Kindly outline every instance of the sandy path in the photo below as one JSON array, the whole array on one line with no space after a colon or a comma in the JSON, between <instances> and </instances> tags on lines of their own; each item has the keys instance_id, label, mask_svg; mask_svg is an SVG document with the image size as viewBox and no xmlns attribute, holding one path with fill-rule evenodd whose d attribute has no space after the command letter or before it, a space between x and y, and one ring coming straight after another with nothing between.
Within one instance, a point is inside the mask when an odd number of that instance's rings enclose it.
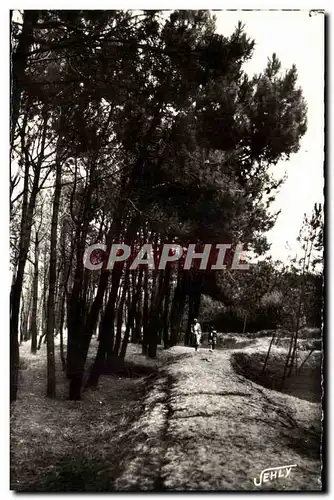
<instances>
[{"instance_id":1,"label":"sandy path","mask_svg":"<svg viewBox=\"0 0 334 500\"><path fill-rule=\"evenodd\" d=\"M196 354L193 349L179 346L169 350L171 358L175 357L164 370L158 384L154 386L146 401L146 410L137 425L147 435L134 447L134 458L128 462L125 473L116 481L116 487L122 489L203 490L230 490L234 491L262 489L319 491L321 487L319 451L315 449L319 439L311 426L320 426L321 410L319 405L266 389L236 374L230 361L233 350L217 351L212 354L204 348ZM254 485L254 478L258 480L262 469L295 464L288 478L280 478L264 484L260 488Z\"/></svg>"}]
</instances>

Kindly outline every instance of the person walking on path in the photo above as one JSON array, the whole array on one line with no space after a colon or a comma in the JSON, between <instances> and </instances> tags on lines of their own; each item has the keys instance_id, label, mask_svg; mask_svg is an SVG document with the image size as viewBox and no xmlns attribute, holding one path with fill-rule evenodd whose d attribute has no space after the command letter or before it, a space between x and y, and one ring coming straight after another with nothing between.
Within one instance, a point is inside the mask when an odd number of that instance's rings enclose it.
<instances>
[{"instance_id":1,"label":"person walking on path","mask_svg":"<svg viewBox=\"0 0 334 500\"><path fill-rule=\"evenodd\" d=\"M197 318L195 318L192 325L192 332L194 336L195 342L195 351L197 352L200 344L202 333L201 327L199 322L198 322Z\"/></svg>"},{"instance_id":2,"label":"person walking on path","mask_svg":"<svg viewBox=\"0 0 334 500\"><path fill-rule=\"evenodd\" d=\"M209 350L212 352L215 348L217 341L217 331L211 327L210 328L208 339L208 341L210 348Z\"/></svg>"}]
</instances>

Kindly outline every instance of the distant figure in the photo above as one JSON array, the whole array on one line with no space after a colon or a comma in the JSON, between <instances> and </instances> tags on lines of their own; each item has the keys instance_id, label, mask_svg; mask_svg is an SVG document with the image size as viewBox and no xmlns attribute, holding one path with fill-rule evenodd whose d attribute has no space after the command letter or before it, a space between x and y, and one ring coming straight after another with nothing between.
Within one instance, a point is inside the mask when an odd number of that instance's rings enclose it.
<instances>
[{"instance_id":1,"label":"distant figure","mask_svg":"<svg viewBox=\"0 0 334 500\"><path fill-rule=\"evenodd\" d=\"M209 350L212 352L215 348L217 341L217 331L211 327L210 328L208 337L208 341L210 348Z\"/></svg>"},{"instance_id":2,"label":"distant figure","mask_svg":"<svg viewBox=\"0 0 334 500\"><path fill-rule=\"evenodd\" d=\"M192 325L192 332L194 336L195 344L195 350L197 353L201 340L202 332L200 324L197 319L198 318L195 318Z\"/></svg>"}]
</instances>

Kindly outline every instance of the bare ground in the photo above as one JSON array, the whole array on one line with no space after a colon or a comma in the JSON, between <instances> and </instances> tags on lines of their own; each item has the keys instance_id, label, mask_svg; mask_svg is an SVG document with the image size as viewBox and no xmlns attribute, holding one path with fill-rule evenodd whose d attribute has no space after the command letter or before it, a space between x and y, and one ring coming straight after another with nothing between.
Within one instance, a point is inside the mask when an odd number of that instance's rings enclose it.
<instances>
[{"instance_id":1,"label":"bare ground","mask_svg":"<svg viewBox=\"0 0 334 500\"><path fill-rule=\"evenodd\" d=\"M86 392L82 402L66 402L66 382L59 368L58 375L58 397L55 401L44 398L45 384L45 353L40 353L35 357L29 354L29 346L25 343L20 354L27 360L28 368L23 370L19 400L13 405L11 419L11 445L12 459L11 488L20 491L115 491L144 490L167 491L243 491L260 489L252 482L265 468L296 464L289 477L277 479L260 487L263 489L321 491L320 441L321 437L321 405L267 389L236 373L231 363L231 356L237 351L223 350L210 353L204 348L195 354L194 349L178 346L166 351L160 350L156 361L148 360L139 355L139 347L130 345L128 360L143 363L160 372L148 378L101 377L100 390ZM246 354L257 353L266 347L266 340L262 340L243 350Z\"/></svg>"}]
</instances>

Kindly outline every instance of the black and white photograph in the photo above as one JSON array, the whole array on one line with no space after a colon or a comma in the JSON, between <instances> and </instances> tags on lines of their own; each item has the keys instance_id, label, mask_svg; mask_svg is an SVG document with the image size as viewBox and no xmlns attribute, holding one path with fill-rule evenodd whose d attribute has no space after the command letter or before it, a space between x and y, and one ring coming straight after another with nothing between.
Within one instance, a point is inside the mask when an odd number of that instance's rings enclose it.
<instances>
[{"instance_id":1,"label":"black and white photograph","mask_svg":"<svg viewBox=\"0 0 334 500\"><path fill-rule=\"evenodd\" d=\"M10 86L8 127L10 174L9 255L10 321L8 381L10 388L10 491L27 493L325 492L324 461L324 283L325 165L325 10L243 10L147 9L99 8L92 3L89 8L8 9Z\"/></svg>"}]
</instances>

